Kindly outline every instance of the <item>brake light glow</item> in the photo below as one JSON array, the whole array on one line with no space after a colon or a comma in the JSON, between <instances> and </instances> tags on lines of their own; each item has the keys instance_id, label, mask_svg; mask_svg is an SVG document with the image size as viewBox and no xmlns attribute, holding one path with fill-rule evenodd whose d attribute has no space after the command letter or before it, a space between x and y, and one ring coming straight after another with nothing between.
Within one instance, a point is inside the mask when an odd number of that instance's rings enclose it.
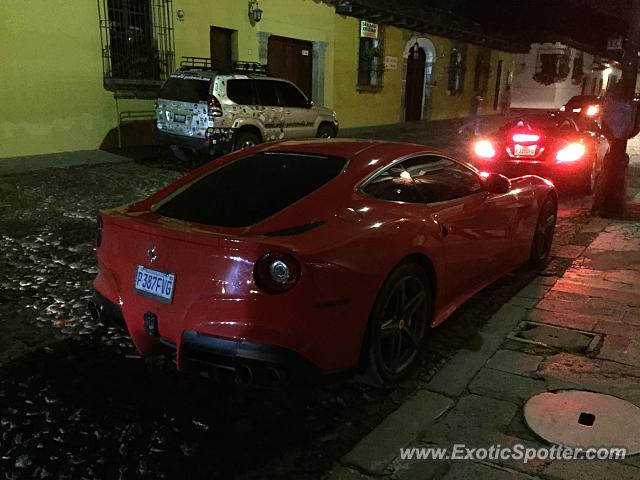
<instances>
[{"instance_id":1,"label":"brake light glow","mask_svg":"<svg viewBox=\"0 0 640 480\"><path fill-rule=\"evenodd\" d=\"M478 157L488 159L495 157L496 153L495 149L492 144L489 140L480 140L475 143L474 150L475 153Z\"/></svg>"},{"instance_id":2,"label":"brake light glow","mask_svg":"<svg viewBox=\"0 0 640 480\"><path fill-rule=\"evenodd\" d=\"M539 141L540 137L539 135L535 134L530 134L516 133L518 134L514 134L512 138L514 143L524 143L535 142Z\"/></svg>"},{"instance_id":3,"label":"brake light glow","mask_svg":"<svg viewBox=\"0 0 640 480\"><path fill-rule=\"evenodd\" d=\"M587 116L592 117L598 114L599 110L599 107L596 105L592 105L588 107L585 113Z\"/></svg>"},{"instance_id":4,"label":"brake light glow","mask_svg":"<svg viewBox=\"0 0 640 480\"><path fill-rule=\"evenodd\" d=\"M557 152L556 159L558 163L567 163L574 162L582 158L586 152L586 149L584 145L580 143L572 143Z\"/></svg>"}]
</instances>

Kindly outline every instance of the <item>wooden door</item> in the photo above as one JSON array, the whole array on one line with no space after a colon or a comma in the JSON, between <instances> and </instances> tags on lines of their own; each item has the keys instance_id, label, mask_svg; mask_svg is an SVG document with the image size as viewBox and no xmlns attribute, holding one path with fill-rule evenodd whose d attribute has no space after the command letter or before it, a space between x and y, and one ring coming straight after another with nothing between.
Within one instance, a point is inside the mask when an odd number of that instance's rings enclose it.
<instances>
[{"instance_id":1,"label":"wooden door","mask_svg":"<svg viewBox=\"0 0 640 480\"><path fill-rule=\"evenodd\" d=\"M310 100L312 97L312 74L313 70L312 43L305 41L283 37L275 36L270 36L268 44L268 65L271 75L291 81L299 87Z\"/></svg>"},{"instance_id":2,"label":"wooden door","mask_svg":"<svg viewBox=\"0 0 640 480\"><path fill-rule=\"evenodd\" d=\"M211 26L210 29L210 41L211 63L213 68L225 71L230 71L232 66L232 36L235 31L229 29Z\"/></svg>"},{"instance_id":3,"label":"wooden door","mask_svg":"<svg viewBox=\"0 0 640 480\"><path fill-rule=\"evenodd\" d=\"M422 119L422 112L425 74L426 56L425 51L421 48L414 46L410 50L408 59L405 98L405 121L412 121Z\"/></svg>"}]
</instances>

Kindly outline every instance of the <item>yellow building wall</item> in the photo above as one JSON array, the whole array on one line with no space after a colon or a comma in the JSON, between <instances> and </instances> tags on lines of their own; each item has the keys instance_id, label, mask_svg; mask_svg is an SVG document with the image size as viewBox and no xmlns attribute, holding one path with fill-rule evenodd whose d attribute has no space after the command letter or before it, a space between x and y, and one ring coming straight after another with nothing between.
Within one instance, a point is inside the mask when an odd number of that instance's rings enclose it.
<instances>
[{"instance_id":1,"label":"yellow building wall","mask_svg":"<svg viewBox=\"0 0 640 480\"><path fill-rule=\"evenodd\" d=\"M6 157L98 148L107 133L116 123L115 103L110 93L104 90L102 83L102 61L97 6L96 2L56 2L55 9L48 0L1 0L0 5L0 57L2 61L0 73L0 157Z\"/></svg>"},{"instance_id":2,"label":"yellow building wall","mask_svg":"<svg viewBox=\"0 0 640 480\"><path fill-rule=\"evenodd\" d=\"M385 26L384 51L385 55L398 57L398 70L386 70L383 75L383 88L379 91L358 91L357 87L358 79L358 67L360 32L360 21L354 18L335 15L335 48L334 107L342 128L396 123L400 121L400 94L403 79L402 54L404 47L403 34L400 29L390 26Z\"/></svg>"},{"instance_id":3,"label":"yellow building wall","mask_svg":"<svg viewBox=\"0 0 640 480\"><path fill-rule=\"evenodd\" d=\"M335 10L324 3L313 0L271 0L261 2L260 7L264 10L261 22L254 25L250 23L248 15L248 2L233 0L217 0L205 3L201 0L174 0L174 12L181 9L185 12L184 20L175 20L176 63L178 66L182 56L210 57L210 43L209 36L210 26L221 27L237 31L233 38L233 52L236 59L242 61L260 62L258 32L267 32L274 35L309 41L319 41L328 43L325 55L325 104L330 106L333 95L333 84L330 80L333 76L333 46Z\"/></svg>"},{"instance_id":4,"label":"yellow building wall","mask_svg":"<svg viewBox=\"0 0 640 480\"><path fill-rule=\"evenodd\" d=\"M54 9L47 0L0 0L0 46L2 65L0 74L0 158L99 148L108 132L117 125L116 108L112 93L104 89L97 3L91 1L57 2ZM173 4L177 66L182 56L210 56L209 29L211 25L237 30L234 40L234 56L240 60L259 61L259 32L311 41L326 42L324 73L324 105L336 109L342 128L397 123L402 119L404 68L403 52L412 32L389 26L385 27L385 55L398 57L398 68L384 72L382 91L376 92L360 92L356 89L359 47L359 19L336 15L332 7L317 0L263 0L260 5L264 11L262 21L256 25L249 23L247 2L235 0L174 0ZM432 98L432 119L466 117L473 84L476 47L468 46L467 67L464 95L447 96L448 65L452 44L448 39L429 36L436 48L435 83ZM128 100L120 102L120 110L151 110L153 101ZM493 75L499 59L505 60L504 75L516 56L494 51L491 57ZM488 93L483 112L493 114L492 103L495 80L490 79ZM179 9L186 13L183 20L174 17Z\"/></svg>"}]
</instances>

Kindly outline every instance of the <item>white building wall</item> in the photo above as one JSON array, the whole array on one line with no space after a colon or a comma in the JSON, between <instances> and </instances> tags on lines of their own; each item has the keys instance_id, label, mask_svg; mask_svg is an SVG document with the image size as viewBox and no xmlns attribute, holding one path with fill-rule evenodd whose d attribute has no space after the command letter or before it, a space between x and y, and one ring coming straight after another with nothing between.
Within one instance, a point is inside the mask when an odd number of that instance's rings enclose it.
<instances>
[{"instance_id":1,"label":"white building wall","mask_svg":"<svg viewBox=\"0 0 640 480\"><path fill-rule=\"evenodd\" d=\"M557 109L573 96L582 94L583 83L574 84L571 71L565 81L547 86L539 83L533 79L535 72L538 53L540 47L564 47L564 45L547 43L548 44L532 44L529 54L518 55L512 88L512 108ZM607 77L613 75L620 79L620 71L613 69L592 71L593 56L583 52L583 70L587 79L585 93L599 95L603 93L607 86ZM581 52L571 48L570 68L573 68L573 58ZM602 79L602 90L598 89ZM595 90L591 87L595 86Z\"/></svg>"}]
</instances>

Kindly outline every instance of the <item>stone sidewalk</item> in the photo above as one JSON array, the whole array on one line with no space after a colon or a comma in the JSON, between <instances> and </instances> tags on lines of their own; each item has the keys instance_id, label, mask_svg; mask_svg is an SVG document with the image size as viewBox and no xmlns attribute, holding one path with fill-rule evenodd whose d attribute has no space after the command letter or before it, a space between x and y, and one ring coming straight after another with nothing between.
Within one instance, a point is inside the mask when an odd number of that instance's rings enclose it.
<instances>
[{"instance_id":1,"label":"stone sidewalk","mask_svg":"<svg viewBox=\"0 0 640 480\"><path fill-rule=\"evenodd\" d=\"M446 363L427 385L364 438L325 476L325 480L360 480L385 478L391 480L526 479L573 480L640 479L640 455L617 461L535 461L527 463L514 461L469 461L399 460L400 447L452 447L456 444L487 448L495 444L505 447L521 444L527 447L549 446L526 427L522 411L525 402L537 393L565 389L581 389L613 395L640 406L640 222L614 221L594 218L581 228L576 237L586 241L570 245L555 245L553 254L568 259L572 264L559 276L544 271L490 319L471 344Z\"/></svg>"}]
</instances>

